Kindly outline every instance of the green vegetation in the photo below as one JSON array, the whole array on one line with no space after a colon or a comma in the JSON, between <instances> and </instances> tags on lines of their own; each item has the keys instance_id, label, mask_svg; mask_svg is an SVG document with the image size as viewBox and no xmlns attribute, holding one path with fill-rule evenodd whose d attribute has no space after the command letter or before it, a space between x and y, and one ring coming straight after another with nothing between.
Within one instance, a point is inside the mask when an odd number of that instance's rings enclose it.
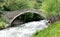
<instances>
[{"instance_id":1,"label":"green vegetation","mask_svg":"<svg viewBox=\"0 0 60 37\"><path fill-rule=\"evenodd\" d=\"M2 18L1 16L0 18L0 29L1 29L5 28L6 24L6 19Z\"/></svg>"},{"instance_id":2,"label":"green vegetation","mask_svg":"<svg viewBox=\"0 0 60 37\"><path fill-rule=\"evenodd\" d=\"M0 29L6 28L5 27L6 23L4 22L0 22Z\"/></svg>"},{"instance_id":3,"label":"green vegetation","mask_svg":"<svg viewBox=\"0 0 60 37\"><path fill-rule=\"evenodd\" d=\"M32 37L60 37L60 21L56 22L50 26L46 29L36 32Z\"/></svg>"},{"instance_id":4,"label":"green vegetation","mask_svg":"<svg viewBox=\"0 0 60 37\"><path fill-rule=\"evenodd\" d=\"M0 10L3 11L7 11L20 10L30 8L40 9L39 8L42 2L42 0L41 1L39 0L3 0L1 1L0 2Z\"/></svg>"},{"instance_id":5,"label":"green vegetation","mask_svg":"<svg viewBox=\"0 0 60 37\"><path fill-rule=\"evenodd\" d=\"M1 29L5 28L6 24L6 19L2 18L1 16L0 18L0 29Z\"/></svg>"},{"instance_id":6,"label":"green vegetation","mask_svg":"<svg viewBox=\"0 0 60 37\"><path fill-rule=\"evenodd\" d=\"M0 29L1 29L5 28L6 24L6 19L1 16L3 13L4 12L0 11Z\"/></svg>"},{"instance_id":7,"label":"green vegetation","mask_svg":"<svg viewBox=\"0 0 60 37\"><path fill-rule=\"evenodd\" d=\"M54 16L58 13L60 12L60 7L59 3L60 5L60 0L44 0L44 2L43 2L41 7L40 7L43 12L46 16Z\"/></svg>"}]
</instances>

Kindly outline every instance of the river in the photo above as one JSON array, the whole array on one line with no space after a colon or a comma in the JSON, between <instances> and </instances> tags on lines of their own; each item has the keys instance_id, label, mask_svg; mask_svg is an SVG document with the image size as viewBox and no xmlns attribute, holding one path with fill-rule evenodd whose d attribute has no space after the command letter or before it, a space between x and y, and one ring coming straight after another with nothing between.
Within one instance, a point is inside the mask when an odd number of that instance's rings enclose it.
<instances>
[{"instance_id":1,"label":"river","mask_svg":"<svg viewBox=\"0 0 60 37\"><path fill-rule=\"evenodd\" d=\"M48 27L47 23L49 22L46 20L39 20L41 21L36 21L30 22L20 25L16 27L9 28L2 30L0 30L0 37L28 37L32 36L32 34L36 32L38 30L43 30L43 29Z\"/></svg>"}]
</instances>

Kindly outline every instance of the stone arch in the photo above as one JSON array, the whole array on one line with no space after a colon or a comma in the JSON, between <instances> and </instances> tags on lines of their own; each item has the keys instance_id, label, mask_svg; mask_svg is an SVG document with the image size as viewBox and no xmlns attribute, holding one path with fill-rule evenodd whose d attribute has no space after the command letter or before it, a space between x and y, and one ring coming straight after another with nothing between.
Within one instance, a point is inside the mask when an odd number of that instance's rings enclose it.
<instances>
[{"instance_id":1,"label":"stone arch","mask_svg":"<svg viewBox=\"0 0 60 37\"><path fill-rule=\"evenodd\" d=\"M12 24L15 19L25 13L26 13L30 12L35 13L45 18L47 17L41 12L43 11L36 9L24 9L26 10L22 10L14 11L7 11L1 16L6 19L7 19L6 23L7 21L7 25L8 23L10 27L11 23Z\"/></svg>"},{"instance_id":2,"label":"stone arch","mask_svg":"<svg viewBox=\"0 0 60 37\"><path fill-rule=\"evenodd\" d=\"M13 18L10 22L11 25L15 19L21 15L29 12L35 13L43 17L44 17L41 12L43 11L38 11L34 10L32 11L25 11L20 13Z\"/></svg>"}]
</instances>

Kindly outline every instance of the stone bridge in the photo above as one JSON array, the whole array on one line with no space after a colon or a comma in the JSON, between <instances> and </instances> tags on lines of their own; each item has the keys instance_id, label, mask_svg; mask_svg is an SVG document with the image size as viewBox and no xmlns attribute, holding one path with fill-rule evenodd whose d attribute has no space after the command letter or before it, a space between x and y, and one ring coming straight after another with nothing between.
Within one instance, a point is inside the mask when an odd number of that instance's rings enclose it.
<instances>
[{"instance_id":1,"label":"stone bridge","mask_svg":"<svg viewBox=\"0 0 60 37\"><path fill-rule=\"evenodd\" d=\"M35 9L24 9L26 10L14 11L6 11L4 14L3 16L2 14L3 18L7 19L7 23L10 24L19 16L22 14L29 12L36 13L44 17L45 17L42 13L42 11Z\"/></svg>"}]
</instances>

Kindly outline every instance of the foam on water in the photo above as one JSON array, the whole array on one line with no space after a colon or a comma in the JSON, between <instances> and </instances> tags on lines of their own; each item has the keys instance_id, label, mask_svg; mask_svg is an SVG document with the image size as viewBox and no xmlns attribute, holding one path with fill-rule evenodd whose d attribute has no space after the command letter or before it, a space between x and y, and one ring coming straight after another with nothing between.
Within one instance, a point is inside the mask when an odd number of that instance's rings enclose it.
<instances>
[{"instance_id":1,"label":"foam on water","mask_svg":"<svg viewBox=\"0 0 60 37\"><path fill-rule=\"evenodd\" d=\"M23 24L19 26L6 29L0 31L0 37L29 37L35 32L38 30L41 30L48 27L47 23L49 22L46 20L42 20L40 21L36 21Z\"/></svg>"}]
</instances>

